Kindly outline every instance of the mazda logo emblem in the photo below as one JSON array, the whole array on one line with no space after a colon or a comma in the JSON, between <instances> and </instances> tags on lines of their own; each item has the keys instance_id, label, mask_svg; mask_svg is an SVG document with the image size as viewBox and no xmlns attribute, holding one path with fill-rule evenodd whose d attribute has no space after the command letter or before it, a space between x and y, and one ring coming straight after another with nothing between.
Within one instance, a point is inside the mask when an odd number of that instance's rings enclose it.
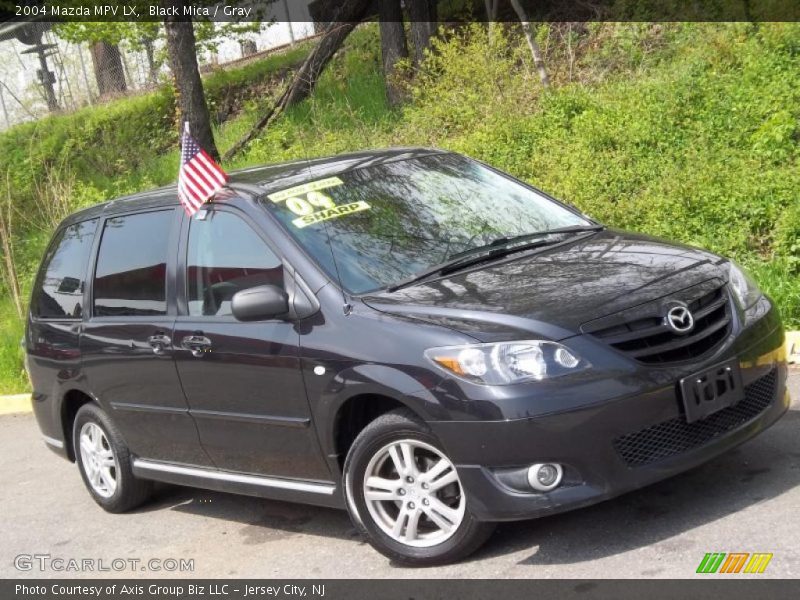
<instances>
[{"instance_id":1,"label":"mazda logo emblem","mask_svg":"<svg viewBox=\"0 0 800 600\"><path fill-rule=\"evenodd\" d=\"M668 310L666 317L666 324L675 332L681 334L689 333L694 326L694 319L688 308L684 306L676 306Z\"/></svg>"}]
</instances>

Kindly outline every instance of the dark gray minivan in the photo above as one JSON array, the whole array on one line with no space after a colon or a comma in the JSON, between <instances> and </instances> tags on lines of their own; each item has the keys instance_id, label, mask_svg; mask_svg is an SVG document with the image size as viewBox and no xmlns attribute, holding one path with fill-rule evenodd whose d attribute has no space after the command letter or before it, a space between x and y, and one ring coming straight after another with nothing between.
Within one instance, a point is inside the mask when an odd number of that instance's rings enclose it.
<instances>
[{"instance_id":1,"label":"dark gray minivan","mask_svg":"<svg viewBox=\"0 0 800 600\"><path fill-rule=\"evenodd\" d=\"M460 559L486 541L496 521L532 518L591 504L692 468L764 431L788 409L782 323L772 303L737 265L707 251L603 227L574 208L475 160L436 149L391 149L249 169L232 174L229 185L191 218L183 212L173 187L111 201L71 215L59 227L45 255L32 296L25 340L35 413L46 444L76 463L92 498L106 510L121 513L146 500L153 480L343 508L378 550L401 563L427 565Z\"/></svg>"}]
</instances>

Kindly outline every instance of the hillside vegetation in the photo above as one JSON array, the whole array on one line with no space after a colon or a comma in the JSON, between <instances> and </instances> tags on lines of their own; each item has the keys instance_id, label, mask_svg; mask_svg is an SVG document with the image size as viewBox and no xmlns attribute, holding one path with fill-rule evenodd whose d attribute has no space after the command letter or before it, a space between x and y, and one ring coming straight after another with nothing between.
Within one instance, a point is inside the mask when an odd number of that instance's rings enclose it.
<instances>
[{"instance_id":1,"label":"hillside vegetation","mask_svg":"<svg viewBox=\"0 0 800 600\"><path fill-rule=\"evenodd\" d=\"M376 26L360 26L328 68L311 98L282 116L226 168L393 145L429 145L455 150L482 159L574 204L602 222L706 247L741 261L779 305L788 324L800 325L800 30L799 24L633 24L547 25L538 31L554 86L543 91L520 33L515 27L474 25L444 32L420 71L407 70L408 101L401 109L390 111L385 103ZM25 298L47 238L62 215L78 207L173 181L178 161L173 93L169 89L21 126L0 135L0 166L14 209L14 255ZM245 133L279 90L286 70L304 57L307 45L238 70L214 73L205 79L220 148L223 152ZM18 343L23 329L6 289L0 307L0 393L26 389Z\"/></svg>"}]
</instances>

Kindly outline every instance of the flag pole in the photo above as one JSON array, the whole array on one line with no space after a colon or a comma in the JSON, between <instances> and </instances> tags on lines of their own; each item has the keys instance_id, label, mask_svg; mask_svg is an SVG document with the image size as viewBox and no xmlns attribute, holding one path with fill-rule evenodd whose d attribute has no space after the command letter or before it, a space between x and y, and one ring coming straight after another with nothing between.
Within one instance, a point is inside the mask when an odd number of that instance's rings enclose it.
<instances>
[{"instance_id":1,"label":"flag pole","mask_svg":"<svg viewBox=\"0 0 800 600\"><path fill-rule=\"evenodd\" d=\"M179 163L177 187L178 189L178 197L187 215L191 218L192 214L187 206L183 201L181 197L181 175L180 175L183 163L184 143L185 141L183 136L181 134L180 138L180 142L179 146L180 150L179 155ZM188 132L188 122L184 120L184 130Z\"/></svg>"},{"instance_id":2,"label":"flag pole","mask_svg":"<svg viewBox=\"0 0 800 600\"><path fill-rule=\"evenodd\" d=\"M188 215L193 216L201 207L203 203L211 203L221 188L226 187L228 176L215 161L191 136L189 120L185 119L183 123L183 132L181 136L181 154L178 178L178 196L185 208Z\"/></svg>"}]
</instances>

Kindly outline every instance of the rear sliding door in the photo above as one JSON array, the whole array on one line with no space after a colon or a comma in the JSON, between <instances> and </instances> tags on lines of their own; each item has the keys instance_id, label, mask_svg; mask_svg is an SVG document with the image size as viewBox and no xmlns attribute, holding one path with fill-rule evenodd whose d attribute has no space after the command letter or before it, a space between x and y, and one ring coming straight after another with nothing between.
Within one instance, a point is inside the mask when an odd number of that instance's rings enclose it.
<instances>
[{"instance_id":1,"label":"rear sliding door","mask_svg":"<svg viewBox=\"0 0 800 600\"><path fill-rule=\"evenodd\" d=\"M102 223L93 271L91 314L84 324L80 345L84 372L90 389L110 413L133 453L144 458L208 466L210 461L200 445L197 430L188 408L178 377L173 357L172 332L175 320L174 285L174 261L181 215L176 208L108 217Z\"/></svg>"}]
</instances>

